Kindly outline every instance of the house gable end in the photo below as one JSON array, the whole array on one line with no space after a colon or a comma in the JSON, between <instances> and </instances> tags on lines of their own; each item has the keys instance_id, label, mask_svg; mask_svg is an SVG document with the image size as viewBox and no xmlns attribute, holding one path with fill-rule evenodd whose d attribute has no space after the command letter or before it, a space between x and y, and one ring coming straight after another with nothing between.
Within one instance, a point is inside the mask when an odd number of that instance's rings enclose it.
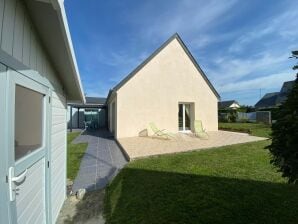
<instances>
[{"instance_id":1,"label":"house gable end","mask_svg":"<svg viewBox=\"0 0 298 224\"><path fill-rule=\"evenodd\" d=\"M126 77L115 86L112 90L113 91L117 91L129 81L143 68L154 58L168 46L172 41L176 39L192 63L203 78L208 85L209 87L217 98L218 99L220 99L220 96L215 89L209 80L196 61L182 40L176 32L172 37L171 37L144 61L136 68Z\"/></svg>"}]
</instances>

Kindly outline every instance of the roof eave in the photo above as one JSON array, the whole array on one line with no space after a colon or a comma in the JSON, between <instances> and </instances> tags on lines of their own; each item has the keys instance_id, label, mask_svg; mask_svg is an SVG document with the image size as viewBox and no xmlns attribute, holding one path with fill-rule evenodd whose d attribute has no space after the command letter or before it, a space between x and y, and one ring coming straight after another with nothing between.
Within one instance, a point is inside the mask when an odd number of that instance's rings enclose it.
<instances>
[{"instance_id":1,"label":"roof eave","mask_svg":"<svg viewBox=\"0 0 298 224\"><path fill-rule=\"evenodd\" d=\"M175 33L174 35L183 48L185 52L191 60L204 79L207 83L208 85L211 89L219 101L221 97L220 97L219 93L216 90L214 86L213 86L211 82L206 75L199 65L198 63L189 50L183 41L180 37L178 33Z\"/></svg>"},{"instance_id":2,"label":"roof eave","mask_svg":"<svg viewBox=\"0 0 298 224\"><path fill-rule=\"evenodd\" d=\"M52 0L52 2L58 3L59 7L58 13L62 28L61 29L61 33L62 31L65 40L65 44L68 51L69 57L71 61L71 65L74 72L72 74L78 88L79 89L80 97L83 103L85 103L85 97L82 84L80 75L73 46L71 36L69 29L68 23L65 11L64 4L63 5L64 0L62 1L56 0Z\"/></svg>"},{"instance_id":3,"label":"roof eave","mask_svg":"<svg viewBox=\"0 0 298 224\"><path fill-rule=\"evenodd\" d=\"M38 32L38 34L46 51L49 56L51 63L53 64L59 79L63 85L67 99L71 101L85 102L85 98L83 89L77 64L67 20L64 7L63 0L26 0L28 10L33 23Z\"/></svg>"}]
</instances>

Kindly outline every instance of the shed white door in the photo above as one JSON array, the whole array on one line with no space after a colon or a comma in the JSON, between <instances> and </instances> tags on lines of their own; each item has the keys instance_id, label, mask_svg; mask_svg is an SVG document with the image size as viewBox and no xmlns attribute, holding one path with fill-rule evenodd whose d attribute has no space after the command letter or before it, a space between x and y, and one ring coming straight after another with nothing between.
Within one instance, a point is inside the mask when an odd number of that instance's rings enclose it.
<instances>
[{"instance_id":1,"label":"shed white door","mask_svg":"<svg viewBox=\"0 0 298 224\"><path fill-rule=\"evenodd\" d=\"M11 223L28 223L32 224L36 223L40 224L45 223L47 218L46 211L46 190L47 182L46 177L48 174L46 155L48 140L47 122L48 112L48 88L12 70L8 70L8 95L7 99L8 117L7 123L8 131L8 143L7 147L8 167L8 177L10 209L10 213Z\"/></svg>"}]
</instances>

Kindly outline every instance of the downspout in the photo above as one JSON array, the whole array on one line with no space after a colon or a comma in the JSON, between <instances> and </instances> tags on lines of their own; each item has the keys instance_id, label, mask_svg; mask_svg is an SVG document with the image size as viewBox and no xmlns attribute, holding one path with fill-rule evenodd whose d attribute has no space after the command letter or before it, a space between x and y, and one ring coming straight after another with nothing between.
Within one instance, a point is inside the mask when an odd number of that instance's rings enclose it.
<instances>
[{"instance_id":1,"label":"downspout","mask_svg":"<svg viewBox=\"0 0 298 224\"><path fill-rule=\"evenodd\" d=\"M73 129L72 124L72 104L70 107L70 132L72 132L72 127Z\"/></svg>"}]
</instances>

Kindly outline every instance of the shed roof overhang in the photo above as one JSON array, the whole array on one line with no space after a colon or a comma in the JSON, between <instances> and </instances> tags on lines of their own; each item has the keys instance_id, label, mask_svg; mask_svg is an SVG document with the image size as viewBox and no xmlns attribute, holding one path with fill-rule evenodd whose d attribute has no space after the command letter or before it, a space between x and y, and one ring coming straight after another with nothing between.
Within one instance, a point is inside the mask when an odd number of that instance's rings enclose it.
<instances>
[{"instance_id":1,"label":"shed roof overhang","mask_svg":"<svg viewBox=\"0 0 298 224\"><path fill-rule=\"evenodd\" d=\"M75 55L72 43L68 25L64 7L63 0L26 0L26 5L30 14L31 18L40 37L44 47L48 54L53 65L54 66L65 91L68 101L77 102L85 102L85 99Z\"/></svg>"},{"instance_id":2,"label":"shed roof overhang","mask_svg":"<svg viewBox=\"0 0 298 224\"><path fill-rule=\"evenodd\" d=\"M70 103L72 104L68 104L68 106L72 106L70 107L81 109L81 108L86 109L96 108L99 109L105 109L106 107L106 105L104 104L80 104Z\"/></svg>"}]
</instances>

